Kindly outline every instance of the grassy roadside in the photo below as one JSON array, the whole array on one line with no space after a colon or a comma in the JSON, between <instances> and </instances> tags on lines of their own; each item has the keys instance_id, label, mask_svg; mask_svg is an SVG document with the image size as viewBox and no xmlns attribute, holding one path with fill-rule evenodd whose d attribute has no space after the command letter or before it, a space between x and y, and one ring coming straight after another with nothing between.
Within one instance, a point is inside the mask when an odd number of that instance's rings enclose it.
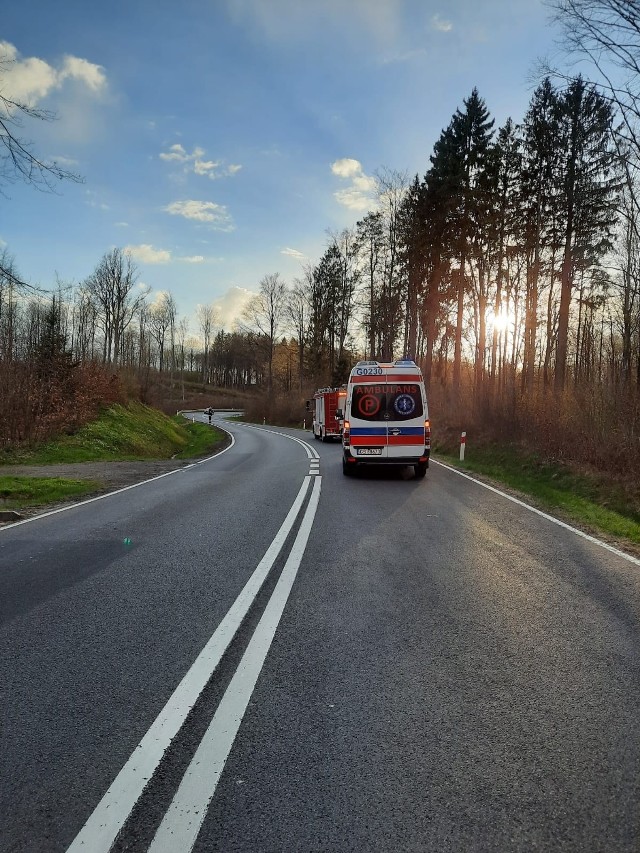
<instances>
[{"instance_id":1,"label":"grassy roadside","mask_svg":"<svg viewBox=\"0 0 640 853\"><path fill-rule=\"evenodd\" d=\"M212 453L226 441L226 435L208 424L191 422L180 416L168 417L156 410L136 403L126 406L116 405L104 411L97 420L84 426L76 433L36 447L12 452L3 452L0 456L0 509L15 509L58 502L94 492L101 485L95 481L66 479L58 477L34 477L2 474L3 465L39 465L86 462L198 458Z\"/></svg>"},{"instance_id":2,"label":"grassy roadside","mask_svg":"<svg viewBox=\"0 0 640 853\"><path fill-rule=\"evenodd\" d=\"M513 449L474 448L472 452L467 451L464 462L460 462L458 453L434 452L434 458L459 469L503 485L527 497L533 505L598 536L640 547L640 494L637 488L595 472L578 472L565 465L546 462L533 454L524 454Z\"/></svg>"}]
</instances>

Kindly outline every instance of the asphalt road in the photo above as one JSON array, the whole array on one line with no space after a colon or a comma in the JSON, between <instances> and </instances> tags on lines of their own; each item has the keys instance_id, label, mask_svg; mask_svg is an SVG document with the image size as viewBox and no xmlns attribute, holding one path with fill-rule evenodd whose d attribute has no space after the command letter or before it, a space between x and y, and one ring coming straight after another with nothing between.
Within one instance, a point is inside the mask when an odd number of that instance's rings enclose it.
<instances>
[{"instance_id":1,"label":"asphalt road","mask_svg":"<svg viewBox=\"0 0 640 853\"><path fill-rule=\"evenodd\" d=\"M0 753L0 849L3 853L63 851L147 851L172 853L230 851L635 851L640 849L640 717L639 674L640 564L434 462L422 481L406 469L342 477L339 445L314 442L309 433L233 424L234 445L217 457L117 494L0 530L0 675L2 714Z\"/></svg>"}]
</instances>

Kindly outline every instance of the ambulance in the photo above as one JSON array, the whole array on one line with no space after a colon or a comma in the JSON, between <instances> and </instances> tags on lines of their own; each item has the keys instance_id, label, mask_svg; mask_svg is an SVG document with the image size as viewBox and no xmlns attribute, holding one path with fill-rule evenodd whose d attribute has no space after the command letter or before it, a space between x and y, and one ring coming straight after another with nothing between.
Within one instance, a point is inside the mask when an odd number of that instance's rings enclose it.
<instances>
[{"instance_id":1,"label":"ambulance","mask_svg":"<svg viewBox=\"0 0 640 853\"><path fill-rule=\"evenodd\" d=\"M312 429L314 438L324 442L330 439L340 439L342 428L341 421L336 418L337 410L343 410L346 397L346 387L337 388L324 388L316 390L312 401L307 401L307 410L312 412Z\"/></svg>"},{"instance_id":2,"label":"ambulance","mask_svg":"<svg viewBox=\"0 0 640 853\"><path fill-rule=\"evenodd\" d=\"M424 380L420 369L412 359L402 359L389 363L374 361L359 361L352 370L347 385L345 408L340 413L343 419L342 441L343 451L343 473L349 477L359 466L388 464L413 466L416 478L424 478L429 464L430 450L430 424Z\"/></svg>"}]
</instances>

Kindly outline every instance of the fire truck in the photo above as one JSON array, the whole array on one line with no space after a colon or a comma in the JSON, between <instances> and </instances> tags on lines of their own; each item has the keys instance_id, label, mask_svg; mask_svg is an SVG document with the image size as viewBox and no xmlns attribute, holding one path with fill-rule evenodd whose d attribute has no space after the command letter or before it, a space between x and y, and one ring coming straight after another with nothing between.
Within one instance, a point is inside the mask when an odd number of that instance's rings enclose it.
<instances>
[{"instance_id":1,"label":"fire truck","mask_svg":"<svg viewBox=\"0 0 640 853\"><path fill-rule=\"evenodd\" d=\"M342 421L336 418L336 412L339 408L344 411L346 396L346 387L341 388L328 388L318 389L314 394L313 399L307 402L307 410L312 413L312 430L315 439L323 441L341 438Z\"/></svg>"}]
</instances>

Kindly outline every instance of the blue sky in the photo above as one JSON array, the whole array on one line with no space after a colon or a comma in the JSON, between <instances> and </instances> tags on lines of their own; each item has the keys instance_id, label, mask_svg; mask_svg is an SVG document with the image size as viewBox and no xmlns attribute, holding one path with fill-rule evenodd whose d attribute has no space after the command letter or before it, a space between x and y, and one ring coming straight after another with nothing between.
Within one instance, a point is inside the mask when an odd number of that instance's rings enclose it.
<instances>
[{"instance_id":1,"label":"blue sky","mask_svg":"<svg viewBox=\"0 0 640 853\"><path fill-rule=\"evenodd\" d=\"M4 94L57 112L57 122L26 122L20 133L44 159L53 158L84 176L84 184L61 183L54 195L17 183L4 187L0 203L0 246L12 253L20 276L47 289L57 281L78 283L90 275L103 254L115 246L130 249L138 267L140 283L173 294L181 317L190 317L192 333L197 333L196 305L217 303L221 324L229 330L247 292L257 292L262 276L278 271L289 285L302 273L302 263L317 262L327 245L328 233L352 225L375 205L371 196L375 172L386 169L424 176L435 141L465 98L477 87L498 127L509 117L521 121L531 96L536 59L553 54L556 33L549 21L549 10L538 0L180 0L115 0L109 4L91 0L23 0L5 5L0 32L1 54L13 61L0 79Z\"/></svg>"}]
</instances>

